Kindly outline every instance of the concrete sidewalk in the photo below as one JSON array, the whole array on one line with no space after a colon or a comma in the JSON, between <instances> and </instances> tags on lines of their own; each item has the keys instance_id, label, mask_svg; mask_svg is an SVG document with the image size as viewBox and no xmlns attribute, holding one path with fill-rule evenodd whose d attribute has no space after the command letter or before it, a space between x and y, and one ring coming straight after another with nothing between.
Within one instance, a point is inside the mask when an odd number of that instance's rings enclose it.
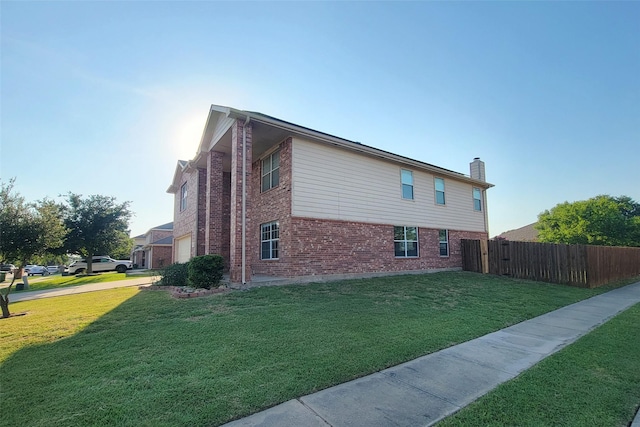
<instances>
[{"instance_id":1,"label":"concrete sidewalk","mask_svg":"<svg viewBox=\"0 0 640 427\"><path fill-rule=\"evenodd\" d=\"M13 292L9 295L10 303L38 299L96 291L124 287L148 285L152 284L156 280L160 278L156 276L148 276L134 279L130 279L111 282L81 285L54 289L35 291L31 291Z\"/></svg>"},{"instance_id":2,"label":"concrete sidewalk","mask_svg":"<svg viewBox=\"0 0 640 427\"><path fill-rule=\"evenodd\" d=\"M513 378L545 358L570 344L623 311L640 302L640 282L568 306L507 328L356 380L289 401L242 419L226 424L227 427L254 426L321 426L325 427L360 426L430 426L461 409L501 384ZM640 413L632 426L640 425Z\"/></svg>"}]
</instances>

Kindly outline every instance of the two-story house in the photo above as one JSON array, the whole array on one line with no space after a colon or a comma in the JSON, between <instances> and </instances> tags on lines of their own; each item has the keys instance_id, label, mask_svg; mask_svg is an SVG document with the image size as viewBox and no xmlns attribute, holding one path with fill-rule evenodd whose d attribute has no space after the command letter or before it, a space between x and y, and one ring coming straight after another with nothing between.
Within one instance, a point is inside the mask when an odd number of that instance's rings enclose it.
<instances>
[{"instance_id":1,"label":"two-story house","mask_svg":"<svg viewBox=\"0 0 640 427\"><path fill-rule=\"evenodd\" d=\"M297 125L259 113L212 105L196 155L192 160L178 162L172 183L167 191L175 195L173 262L184 262L197 255L217 253L225 257L232 282L250 282L253 274L286 277L414 271L461 268L460 238L484 239L488 237L486 190L493 186L485 181L484 163L476 157L471 164L469 176Z\"/></svg>"},{"instance_id":2,"label":"two-story house","mask_svg":"<svg viewBox=\"0 0 640 427\"><path fill-rule=\"evenodd\" d=\"M173 249L173 222L157 226L150 229L144 234L134 237L134 248L131 255L131 260L136 268L162 268L172 263Z\"/></svg>"}]
</instances>

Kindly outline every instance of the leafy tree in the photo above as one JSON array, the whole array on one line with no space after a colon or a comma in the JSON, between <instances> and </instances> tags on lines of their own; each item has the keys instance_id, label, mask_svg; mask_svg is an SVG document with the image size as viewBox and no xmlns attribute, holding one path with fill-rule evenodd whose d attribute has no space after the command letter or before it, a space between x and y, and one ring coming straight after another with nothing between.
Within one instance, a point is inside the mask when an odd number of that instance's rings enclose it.
<instances>
[{"instance_id":1,"label":"leafy tree","mask_svg":"<svg viewBox=\"0 0 640 427\"><path fill-rule=\"evenodd\" d=\"M119 232L118 240L115 246L115 248L108 253L112 258L121 260L126 259L130 259L131 255L134 245L134 239L130 238L128 232Z\"/></svg>"},{"instance_id":2,"label":"leafy tree","mask_svg":"<svg viewBox=\"0 0 640 427\"><path fill-rule=\"evenodd\" d=\"M628 196L614 197L607 195L600 195L590 199L571 203L565 202L541 213L538 218L538 223L536 227L539 231L538 239L542 242L573 244L584 244L614 246L640 246L640 205Z\"/></svg>"},{"instance_id":3,"label":"leafy tree","mask_svg":"<svg viewBox=\"0 0 640 427\"><path fill-rule=\"evenodd\" d=\"M71 193L67 194L67 203L64 209L64 222L69 231L65 243L65 249L70 253L75 253L87 258L87 274L92 274L92 256L97 255L106 255L115 251L122 243L122 236L128 234L128 223L132 215L129 209L130 202L117 203L114 197L99 195L92 195L85 198L78 194Z\"/></svg>"},{"instance_id":4,"label":"leafy tree","mask_svg":"<svg viewBox=\"0 0 640 427\"><path fill-rule=\"evenodd\" d=\"M62 246L64 237L67 231L61 219L60 206L49 200L45 200L34 203L26 203L23 197L13 191L15 179L11 179L8 184L0 183L0 263L15 262L20 268L13 278L9 287L3 289L0 293L0 305L3 317L10 317L8 306L9 302L8 296L16 279L21 279L22 269L29 259L42 256Z\"/></svg>"}]
</instances>

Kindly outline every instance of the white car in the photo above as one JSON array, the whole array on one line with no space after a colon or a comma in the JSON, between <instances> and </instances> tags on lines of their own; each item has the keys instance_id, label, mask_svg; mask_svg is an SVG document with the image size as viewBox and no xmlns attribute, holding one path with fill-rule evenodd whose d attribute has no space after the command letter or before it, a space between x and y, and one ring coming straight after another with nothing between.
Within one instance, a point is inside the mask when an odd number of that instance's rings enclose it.
<instances>
[{"instance_id":1,"label":"white car","mask_svg":"<svg viewBox=\"0 0 640 427\"><path fill-rule=\"evenodd\" d=\"M42 275L43 276L49 275L49 272L46 267L37 265L28 265L26 266L25 267L25 272L29 275L27 276L32 276L38 274Z\"/></svg>"},{"instance_id":2,"label":"white car","mask_svg":"<svg viewBox=\"0 0 640 427\"><path fill-rule=\"evenodd\" d=\"M59 266L56 265L46 266L47 271L51 274L54 274L59 272Z\"/></svg>"},{"instance_id":3,"label":"white car","mask_svg":"<svg viewBox=\"0 0 640 427\"><path fill-rule=\"evenodd\" d=\"M97 272L116 271L119 273L123 273L133 268L131 260L115 260L108 256L94 256L92 259L92 271ZM72 262L65 271L69 274L76 274L84 272L87 270L87 264L85 259L80 259L82 260Z\"/></svg>"}]
</instances>

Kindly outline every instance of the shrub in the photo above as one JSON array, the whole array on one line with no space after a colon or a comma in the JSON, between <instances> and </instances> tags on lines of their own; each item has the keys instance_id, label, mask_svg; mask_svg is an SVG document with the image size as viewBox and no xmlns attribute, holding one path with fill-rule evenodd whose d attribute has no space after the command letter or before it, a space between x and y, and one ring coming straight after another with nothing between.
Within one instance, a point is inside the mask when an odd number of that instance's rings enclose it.
<instances>
[{"instance_id":1,"label":"shrub","mask_svg":"<svg viewBox=\"0 0 640 427\"><path fill-rule=\"evenodd\" d=\"M160 270L161 280L156 283L157 285L162 286L186 286L187 282L188 274L188 263L174 263Z\"/></svg>"},{"instance_id":2,"label":"shrub","mask_svg":"<svg viewBox=\"0 0 640 427\"><path fill-rule=\"evenodd\" d=\"M196 288L202 288L209 289L219 283L222 278L224 267L224 260L222 256L218 255L205 255L192 258L188 266L188 284Z\"/></svg>"}]
</instances>

